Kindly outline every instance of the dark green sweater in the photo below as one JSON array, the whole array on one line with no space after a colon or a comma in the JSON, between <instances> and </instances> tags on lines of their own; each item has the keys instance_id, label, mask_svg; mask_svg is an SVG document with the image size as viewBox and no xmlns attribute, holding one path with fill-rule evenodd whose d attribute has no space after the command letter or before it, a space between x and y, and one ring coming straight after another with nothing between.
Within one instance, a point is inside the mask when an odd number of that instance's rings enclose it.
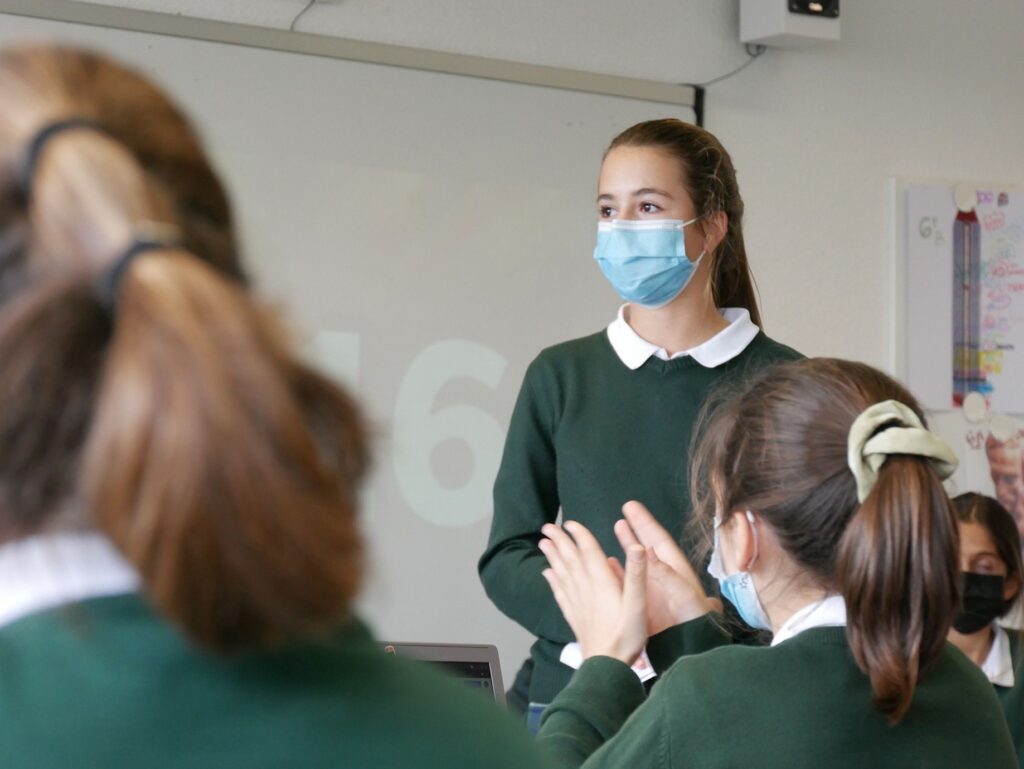
<instances>
[{"instance_id":1,"label":"dark green sweater","mask_svg":"<svg viewBox=\"0 0 1024 769\"><path fill-rule=\"evenodd\" d=\"M1024 635L1018 631L1002 628L1008 634L1014 670L1014 683L1013 687L994 686L1004 711L1011 736L1017 751L1019 767L1024 769L1024 671L1021 667L1022 653L1021 647L1024 642Z\"/></svg>"},{"instance_id":2,"label":"dark green sweater","mask_svg":"<svg viewBox=\"0 0 1024 769\"><path fill-rule=\"evenodd\" d=\"M726 646L680 658L656 684L646 702L640 682L625 664L604 656L587 660L567 687L547 709L539 736L540 745L563 767L654 769L794 769L798 767L841 769L1012 769L1016 764L1012 742L991 686L977 667L948 643L935 667L919 682L909 713L894 727L873 707L870 680L855 664L842 627L812 628L773 647ZM714 633L704 632L708 618L693 620L690 635L716 644Z\"/></svg>"},{"instance_id":3,"label":"dark green sweater","mask_svg":"<svg viewBox=\"0 0 1024 769\"><path fill-rule=\"evenodd\" d=\"M529 694L533 702L548 703L568 682L573 670L557 661L562 647L574 638L541 575L547 563L537 548L542 525L555 521L561 508L564 520L574 519L589 527L609 554L623 555L612 530L624 503L634 498L644 503L678 540L691 509L688 491L688 451L697 418L708 394L724 383L744 383L775 362L800 358L799 354L760 333L737 357L715 368L705 368L689 356L665 362L653 356L636 371L621 363L604 331L544 350L529 366L513 413L494 490L494 513L488 546L478 566L487 593L500 610L538 637L531 651L535 666Z\"/></svg>"},{"instance_id":4,"label":"dark green sweater","mask_svg":"<svg viewBox=\"0 0 1024 769\"><path fill-rule=\"evenodd\" d=\"M133 595L92 600L31 616L0 629L0 765L5 769L237 769L366 769L502 767L519 769L542 762L521 725L482 697L418 663L385 654L358 622L323 642L274 652L219 659L196 650Z\"/></svg>"}]
</instances>

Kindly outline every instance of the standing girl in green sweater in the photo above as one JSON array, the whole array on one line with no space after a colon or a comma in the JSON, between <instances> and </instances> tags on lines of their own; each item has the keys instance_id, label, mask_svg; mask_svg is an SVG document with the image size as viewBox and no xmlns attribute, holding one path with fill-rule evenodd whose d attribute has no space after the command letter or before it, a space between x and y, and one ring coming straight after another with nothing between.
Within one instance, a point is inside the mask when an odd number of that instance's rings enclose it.
<instances>
[{"instance_id":1,"label":"standing girl in green sweater","mask_svg":"<svg viewBox=\"0 0 1024 769\"><path fill-rule=\"evenodd\" d=\"M709 617L707 596L671 536L637 504L615 528L629 556L624 574L610 564L596 539L578 522L545 526L541 548L552 565L544 574L582 647L583 665L546 711L539 740L565 766L694 769L823 767L849 768L1010 769L1016 766L1013 746L994 692L979 669L945 640L959 602L957 524L941 483L957 466L953 451L925 427L921 409L902 385L864 364L816 358L778 365L717 409L694 455L693 479L698 519L713 542L710 571L746 623L773 632L771 647L731 646ZM648 641L656 666L674 662L647 698L628 665Z\"/></svg>"},{"instance_id":2,"label":"standing girl in green sweater","mask_svg":"<svg viewBox=\"0 0 1024 769\"><path fill-rule=\"evenodd\" d=\"M487 594L502 611L538 637L517 682L521 700L529 700L533 726L544 706L569 682L577 650L573 637L541 576L545 561L537 550L541 527L561 515L590 525L606 549L622 557L610 529L629 499L642 499L674 535L679 536L690 505L685 456L699 411L714 388L743 384L769 364L798 357L798 353L764 336L742 233L743 206L730 156L714 136L694 125L667 118L634 125L615 138L603 158L597 192L598 233L594 260L626 303L606 330L546 349L529 366L513 413L494 490L494 513L488 546L478 566Z\"/></svg>"},{"instance_id":3,"label":"standing girl in green sweater","mask_svg":"<svg viewBox=\"0 0 1024 769\"><path fill-rule=\"evenodd\" d=\"M949 634L949 640L979 667L993 686L1003 707L1010 732L1017 750L1020 765L1024 768L1024 677L1020 668L1022 636L1019 631L1001 627L997 622L1015 607L1020 598L1022 569L1019 533L1014 517L996 500L976 493L964 493L952 500L959 526L962 603Z\"/></svg>"},{"instance_id":4,"label":"standing girl in green sweater","mask_svg":"<svg viewBox=\"0 0 1024 769\"><path fill-rule=\"evenodd\" d=\"M356 517L358 491L369 457L360 411L345 393L304 364L279 323L242 285L227 198L187 120L151 82L101 56L60 47L0 52L0 449L0 764L6 769L198 768L271 769L532 767L541 762L534 745L508 716L440 674L384 653L352 611L364 564Z\"/></svg>"}]
</instances>

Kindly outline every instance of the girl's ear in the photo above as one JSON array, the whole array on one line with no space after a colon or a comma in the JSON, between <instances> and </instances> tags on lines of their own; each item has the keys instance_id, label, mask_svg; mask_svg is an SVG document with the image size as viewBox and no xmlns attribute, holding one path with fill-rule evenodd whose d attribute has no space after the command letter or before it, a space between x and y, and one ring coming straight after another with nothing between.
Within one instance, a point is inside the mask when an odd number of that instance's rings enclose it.
<instances>
[{"instance_id":1,"label":"girl's ear","mask_svg":"<svg viewBox=\"0 0 1024 769\"><path fill-rule=\"evenodd\" d=\"M735 512L729 516L729 521L722 525L723 532L720 536L723 548L723 561L728 573L733 573L748 570L755 558L757 549L753 528L756 524L750 522L746 516L745 512Z\"/></svg>"},{"instance_id":2,"label":"girl's ear","mask_svg":"<svg viewBox=\"0 0 1024 769\"><path fill-rule=\"evenodd\" d=\"M728 215L723 211L717 211L705 217L703 231L705 239L705 249L707 253L713 252L723 240L726 234L728 227Z\"/></svg>"},{"instance_id":3,"label":"girl's ear","mask_svg":"<svg viewBox=\"0 0 1024 769\"><path fill-rule=\"evenodd\" d=\"M1020 589L1020 579L1019 575L1015 575L1008 578L1004 581L1003 601L1011 601L1017 597Z\"/></svg>"}]
</instances>

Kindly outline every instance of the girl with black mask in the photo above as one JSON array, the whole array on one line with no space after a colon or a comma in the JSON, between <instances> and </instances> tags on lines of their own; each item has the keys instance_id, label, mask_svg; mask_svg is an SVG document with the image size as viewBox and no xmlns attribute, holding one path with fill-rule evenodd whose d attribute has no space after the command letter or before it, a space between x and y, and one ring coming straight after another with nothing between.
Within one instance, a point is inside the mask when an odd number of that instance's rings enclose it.
<instances>
[{"instance_id":1,"label":"girl with black mask","mask_svg":"<svg viewBox=\"0 0 1024 769\"><path fill-rule=\"evenodd\" d=\"M999 626L996 621L1010 612L1020 597L1022 567L1019 535L1013 517L996 499L973 493L966 493L954 498L953 505L959 524L962 605L953 622L948 639L981 668L993 685L1004 709L1010 731L1017 749L1020 766L1024 769L1024 670L1020 670L1022 634Z\"/></svg>"}]
</instances>

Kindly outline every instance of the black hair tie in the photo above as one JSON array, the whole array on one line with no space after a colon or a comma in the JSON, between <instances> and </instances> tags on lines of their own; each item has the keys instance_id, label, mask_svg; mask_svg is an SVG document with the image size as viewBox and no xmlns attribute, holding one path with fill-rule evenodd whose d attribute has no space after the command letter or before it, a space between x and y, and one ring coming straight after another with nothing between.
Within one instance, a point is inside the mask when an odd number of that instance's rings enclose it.
<instances>
[{"instance_id":1,"label":"black hair tie","mask_svg":"<svg viewBox=\"0 0 1024 769\"><path fill-rule=\"evenodd\" d=\"M35 134L28 146L21 168L21 172L18 180L23 197L26 202L31 200L33 189L33 183L40 157L49 140L61 133L70 130L83 129L95 131L109 136L109 132L104 127L94 120L80 117L72 117L54 121L46 125Z\"/></svg>"},{"instance_id":2,"label":"black hair tie","mask_svg":"<svg viewBox=\"0 0 1024 769\"><path fill-rule=\"evenodd\" d=\"M96 298L111 317L116 315L120 287L126 272L136 258L148 252L182 248L181 234L176 228L170 225L160 225L165 232L157 234L138 234L133 241L112 264L101 272L96 281L94 291Z\"/></svg>"}]
</instances>

